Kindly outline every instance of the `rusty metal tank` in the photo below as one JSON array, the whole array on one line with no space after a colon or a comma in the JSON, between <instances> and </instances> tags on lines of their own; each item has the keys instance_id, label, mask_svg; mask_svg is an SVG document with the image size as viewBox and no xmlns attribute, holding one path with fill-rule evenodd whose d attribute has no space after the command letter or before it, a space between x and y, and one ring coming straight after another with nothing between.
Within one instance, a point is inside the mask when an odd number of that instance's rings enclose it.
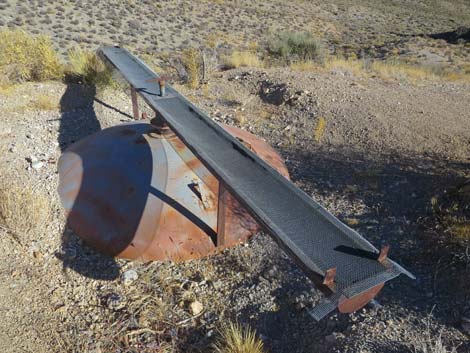
<instances>
[{"instance_id":1,"label":"rusty metal tank","mask_svg":"<svg viewBox=\"0 0 470 353\"><path fill-rule=\"evenodd\" d=\"M243 241L259 230L258 225L231 195L225 198L225 232L223 244L217 244L218 181L171 131L142 121L137 121L105 129L90 136L72 145L64 152L59 161L59 194L67 215L68 224L84 241L101 252L118 257L145 260L170 260L177 261L202 257ZM223 125L224 129L241 141L280 173L288 178L288 172L280 156L267 144L252 134L234 127Z\"/></svg>"}]
</instances>

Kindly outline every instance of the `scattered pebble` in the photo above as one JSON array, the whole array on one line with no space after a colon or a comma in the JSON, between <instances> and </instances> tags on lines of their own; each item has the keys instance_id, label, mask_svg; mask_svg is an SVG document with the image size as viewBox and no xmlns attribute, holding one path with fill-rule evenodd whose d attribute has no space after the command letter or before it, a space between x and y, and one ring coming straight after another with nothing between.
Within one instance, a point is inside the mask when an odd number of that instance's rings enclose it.
<instances>
[{"instance_id":1,"label":"scattered pebble","mask_svg":"<svg viewBox=\"0 0 470 353\"><path fill-rule=\"evenodd\" d=\"M202 303L198 301L193 301L190 305L190 311L192 315L196 315L200 314L203 310L204 308Z\"/></svg>"},{"instance_id":2,"label":"scattered pebble","mask_svg":"<svg viewBox=\"0 0 470 353\"><path fill-rule=\"evenodd\" d=\"M125 271L122 275L122 281L125 286L128 286L138 279L138 273L134 270L131 270L133 269Z\"/></svg>"}]
</instances>

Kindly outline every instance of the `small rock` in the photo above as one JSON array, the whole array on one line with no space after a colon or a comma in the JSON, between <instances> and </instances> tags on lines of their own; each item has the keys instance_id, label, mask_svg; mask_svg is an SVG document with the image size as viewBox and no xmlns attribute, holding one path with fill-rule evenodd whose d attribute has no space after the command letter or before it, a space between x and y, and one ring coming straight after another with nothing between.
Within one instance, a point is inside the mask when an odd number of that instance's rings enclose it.
<instances>
[{"instance_id":1,"label":"small rock","mask_svg":"<svg viewBox=\"0 0 470 353\"><path fill-rule=\"evenodd\" d=\"M125 299L120 295L116 293L112 293L107 299L107 304L108 308L112 309L112 310L116 311L120 310L124 308L126 304Z\"/></svg>"},{"instance_id":2,"label":"small rock","mask_svg":"<svg viewBox=\"0 0 470 353\"><path fill-rule=\"evenodd\" d=\"M36 170L38 170L42 168L44 164L43 162L39 161L35 161L31 163L31 167Z\"/></svg>"},{"instance_id":3,"label":"small rock","mask_svg":"<svg viewBox=\"0 0 470 353\"><path fill-rule=\"evenodd\" d=\"M122 281L125 286L128 286L138 279L138 275L136 271L131 269L126 271L122 274Z\"/></svg>"},{"instance_id":4,"label":"small rock","mask_svg":"<svg viewBox=\"0 0 470 353\"><path fill-rule=\"evenodd\" d=\"M199 302L199 301L195 301L190 304L190 311L192 315L196 315L200 314L203 310L204 309L202 303Z\"/></svg>"},{"instance_id":5,"label":"small rock","mask_svg":"<svg viewBox=\"0 0 470 353\"><path fill-rule=\"evenodd\" d=\"M325 336L325 340L328 344L332 344L336 343L337 340L335 335L334 334L330 334L330 335Z\"/></svg>"}]
</instances>

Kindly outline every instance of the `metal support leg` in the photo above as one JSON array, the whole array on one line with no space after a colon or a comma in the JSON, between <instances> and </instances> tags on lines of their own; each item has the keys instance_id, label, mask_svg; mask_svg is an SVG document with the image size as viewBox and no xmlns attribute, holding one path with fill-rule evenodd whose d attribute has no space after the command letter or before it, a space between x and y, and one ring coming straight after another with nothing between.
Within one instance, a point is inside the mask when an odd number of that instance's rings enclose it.
<instances>
[{"instance_id":1,"label":"metal support leg","mask_svg":"<svg viewBox=\"0 0 470 353\"><path fill-rule=\"evenodd\" d=\"M133 114L135 120L139 120L139 110L138 106L137 93L134 87L131 86L131 98L132 102Z\"/></svg>"},{"instance_id":2,"label":"metal support leg","mask_svg":"<svg viewBox=\"0 0 470 353\"><path fill-rule=\"evenodd\" d=\"M225 246L225 229L226 207L227 191L222 183L219 182L218 199L218 203L217 226L217 246Z\"/></svg>"}]
</instances>

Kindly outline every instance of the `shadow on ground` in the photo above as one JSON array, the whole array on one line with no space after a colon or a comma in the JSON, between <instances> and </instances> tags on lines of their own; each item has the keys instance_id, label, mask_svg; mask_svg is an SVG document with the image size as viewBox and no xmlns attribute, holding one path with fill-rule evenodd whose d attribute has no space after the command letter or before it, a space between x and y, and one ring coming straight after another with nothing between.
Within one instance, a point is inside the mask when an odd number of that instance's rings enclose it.
<instances>
[{"instance_id":1,"label":"shadow on ground","mask_svg":"<svg viewBox=\"0 0 470 353\"><path fill-rule=\"evenodd\" d=\"M94 110L94 103L96 92L95 86L90 86L68 82L66 90L60 101L61 118L60 123L58 142L63 153L69 146L94 133L101 130L101 126ZM89 247L84 244L68 226L68 219L62 237L62 247L61 252L55 255L63 262L63 268L65 272L69 269L88 277L96 279L109 280L113 280L119 276L119 266L113 258L101 255Z\"/></svg>"}]
</instances>

